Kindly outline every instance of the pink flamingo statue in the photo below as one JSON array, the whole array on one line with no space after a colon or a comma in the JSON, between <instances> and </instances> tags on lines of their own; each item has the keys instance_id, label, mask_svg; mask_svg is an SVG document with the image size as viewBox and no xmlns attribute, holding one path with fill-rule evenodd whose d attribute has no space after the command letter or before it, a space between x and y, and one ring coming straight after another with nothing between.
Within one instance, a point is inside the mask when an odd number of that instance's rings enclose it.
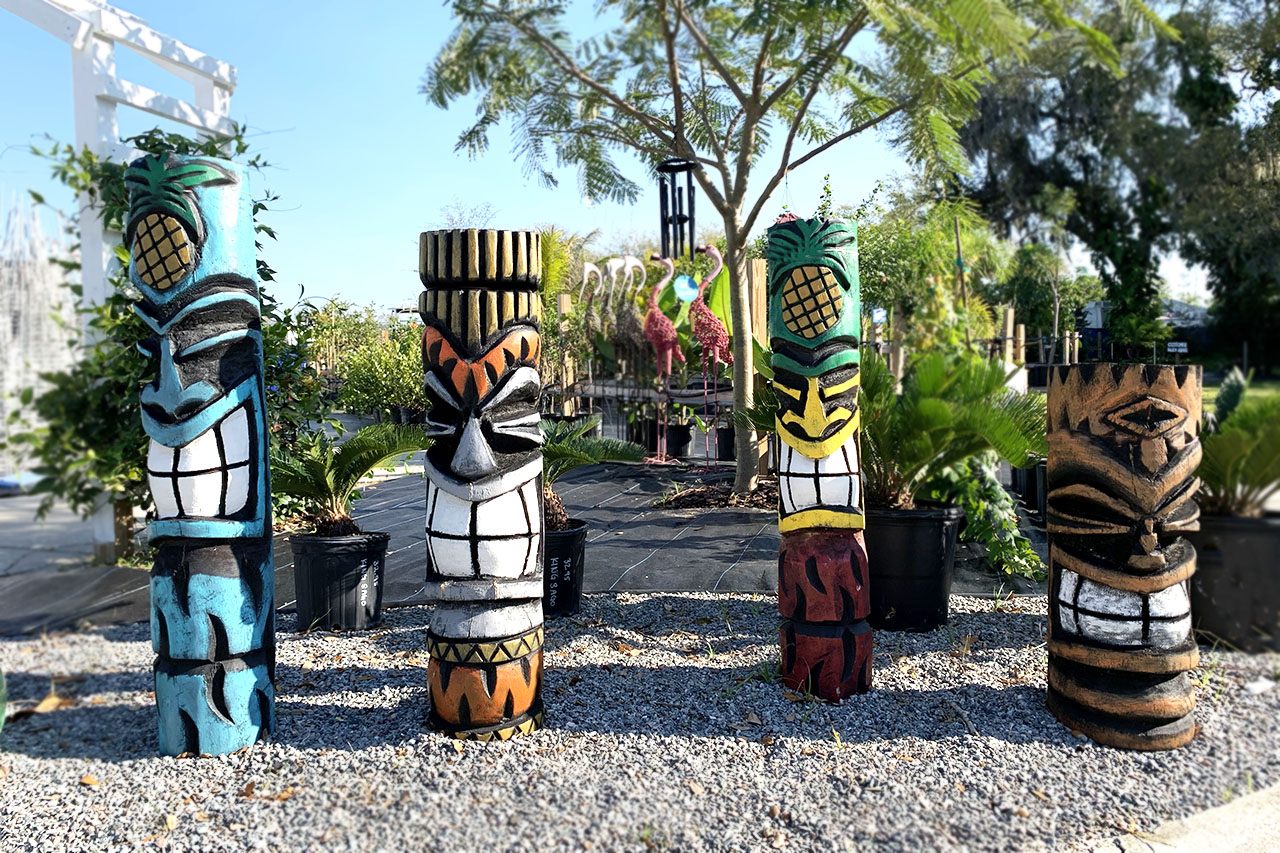
<instances>
[{"instance_id":1,"label":"pink flamingo statue","mask_svg":"<svg viewBox=\"0 0 1280 853\"><path fill-rule=\"evenodd\" d=\"M713 244L696 248L697 252L706 254L712 258L714 265L713 269L700 283L697 296L690 305L690 312L693 334L701 345L701 361L704 389L704 416L708 407L708 362L711 366L710 376L715 385L713 422L718 415L718 377L720 362L732 365L733 359L728 331L724 324L705 304L705 291L723 269L723 259L718 249ZM710 462L710 439L709 432L703 436L706 456Z\"/></svg>"},{"instance_id":2,"label":"pink flamingo statue","mask_svg":"<svg viewBox=\"0 0 1280 853\"><path fill-rule=\"evenodd\" d=\"M658 306L659 295L674 276L674 261L654 253L650 259L664 267L664 275L649 295L647 312L644 323L644 335L654 349L658 376L664 390L668 385L672 370L673 355L681 364L686 360L679 347L677 333L674 325ZM661 408L663 416L660 420L658 456L663 457L665 449L665 403Z\"/></svg>"}]
</instances>

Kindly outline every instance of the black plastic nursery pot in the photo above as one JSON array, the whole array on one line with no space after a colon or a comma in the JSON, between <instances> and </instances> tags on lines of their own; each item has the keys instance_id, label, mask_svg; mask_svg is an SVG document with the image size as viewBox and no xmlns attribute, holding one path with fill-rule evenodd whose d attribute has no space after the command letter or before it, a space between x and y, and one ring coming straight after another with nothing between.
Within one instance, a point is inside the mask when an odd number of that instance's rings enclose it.
<instances>
[{"instance_id":1,"label":"black plastic nursery pot","mask_svg":"<svg viewBox=\"0 0 1280 853\"><path fill-rule=\"evenodd\" d=\"M628 423L627 428L628 440L641 445L651 454L656 453L657 447L657 424L655 420L650 418L639 418Z\"/></svg>"},{"instance_id":2,"label":"black plastic nursery pot","mask_svg":"<svg viewBox=\"0 0 1280 853\"><path fill-rule=\"evenodd\" d=\"M732 427L716 427L716 441L717 455L716 457L718 461L732 461L736 459L736 441L735 429Z\"/></svg>"},{"instance_id":3,"label":"black plastic nursery pot","mask_svg":"<svg viewBox=\"0 0 1280 853\"><path fill-rule=\"evenodd\" d=\"M1196 549L1197 569L1191 580L1191 603L1195 628L1242 650L1251 652L1280 651L1280 515L1271 515L1261 518L1247 518L1232 516L1200 515L1200 530L1184 534Z\"/></svg>"},{"instance_id":4,"label":"black plastic nursery pot","mask_svg":"<svg viewBox=\"0 0 1280 853\"><path fill-rule=\"evenodd\" d=\"M543 612L547 616L565 616L574 614L580 609L583 586L583 573L587 527L585 520L570 519L568 528L562 531L545 531Z\"/></svg>"},{"instance_id":5,"label":"black plastic nursery pot","mask_svg":"<svg viewBox=\"0 0 1280 853\"><path fill-rule=\"evenodd\" d=\"M923 505L913 510L868 509L864 536L868 555L871 608L870 623L875 629L920 632L933 630L947 623L958 533L965 514L959 506Z\"/></svg>"},{"instance_id":6,"label":"black plastic nursery pot","mask_svg":"<svg viewBox=\"0 0 1280 853\"><path fill-rule=\"evenodd\" d=\"M389 533L370 533L361 535L330 537L307 535L289 537L294 563L294 582L299 630L335 628L357 630L374 626L380 621L386 551L389 539Z\"/></svg>"},{"instance_id":7,"label":"black plastic nursery pot","mask_svg":"<svg viewBox=\"0 0 1280 853\"><path fill-rule=\"evenodd\" d=\"M688 458L694 428L692 424L668 424L666 430L666 452L668 456L676 458Z\"/></svg>"}]
</instances>

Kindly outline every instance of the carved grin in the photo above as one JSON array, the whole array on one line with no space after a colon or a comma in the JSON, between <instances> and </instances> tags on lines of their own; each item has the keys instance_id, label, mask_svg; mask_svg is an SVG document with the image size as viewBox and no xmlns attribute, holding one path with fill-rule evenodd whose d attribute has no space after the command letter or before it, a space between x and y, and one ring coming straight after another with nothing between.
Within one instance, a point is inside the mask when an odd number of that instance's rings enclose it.
<instances>
[{"instance_id":1,"label":"carved grin","mask_svg":"<svg viewBox=\"0 0 1280 853\"><path fill-rule=\"evenodd\" d=\"M1178 583L1155 592L1143 593L1117 589L1097 583L1068 570L1059 568L1060 581L1057 596L1059 624L1065 633L1115 647L1143 647L1172 648L1186 642L1191 630L1190 606L1186 582Z\"/></svg>"},{"instance_id":2,"label":"carved grin","mask_svg":"<svg viewBox=\"0 0 1280 853\"><path fill-rule=\"evenodd\" d=\"M249 502L251 453L252 445L248 414L249 406L245 404L236 408L228 415L185 445L171 447L151 439L147 459L148 479L159 519L231 517L242 511Z\"/></svg>"},{"instance_id":3,"label":"carved grin","mask_svg":"<svg viewBox=\"0 0 1280 853\"><path fill-rule=\"evenodd\" d=\"M863 528L864 522L861 507L861 485L859 473L858 440L856 434L830 455L817 459L810 458L784 442L780 444L778 465L779 491L779 530L783 532L810 527Z\"/></svg>"}]
</instances>

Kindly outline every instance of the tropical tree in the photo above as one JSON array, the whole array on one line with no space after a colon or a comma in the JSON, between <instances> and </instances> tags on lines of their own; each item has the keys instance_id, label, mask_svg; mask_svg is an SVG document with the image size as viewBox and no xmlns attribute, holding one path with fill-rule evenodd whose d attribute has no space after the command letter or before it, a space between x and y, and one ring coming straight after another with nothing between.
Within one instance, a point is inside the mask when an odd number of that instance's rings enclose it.
<instances>
[{"instance_id":1,"label":"tropical tree","mask_svg":"<svg viewBox=\"0 0 1280 853\"><path fill-rule=\"evenodd\" d=\"M504 119L512 121L516 152L530 173L547 185L556 185L555 166L576 167L583 195L590 200L635 201L641 189L614 159L619 152L634 154L651 169L671 156L694 161L696 182L724 224L733 326L735 408L746 411L751 405L753 369L746 273L748 238L786 174L848 139L878 128L890 130L896 145L915 163L964 169L964 156L955 128L967 118L991 67L1021 62L1034 42L1058 41L1114 67L1116 55L1107 37L1073 18L1066 0L936 0L920 3L843 0L783 3L728 0L600 0L593 35L581 38L569 32L563 0L452 0L457 27L428 68L421 90L440 108L472 94L478 95L477 120L459 136L457 148L475 157L488 151L490 131ZM754 486L754 466L740 465L734 487L742 492ZM738 459L750 458L755 435L744 429L738 433ZM1128 13L1152 17L1142 3L1116 3ZM757 170L766 176L752 185Z\"/></svg>"}]
</instances>

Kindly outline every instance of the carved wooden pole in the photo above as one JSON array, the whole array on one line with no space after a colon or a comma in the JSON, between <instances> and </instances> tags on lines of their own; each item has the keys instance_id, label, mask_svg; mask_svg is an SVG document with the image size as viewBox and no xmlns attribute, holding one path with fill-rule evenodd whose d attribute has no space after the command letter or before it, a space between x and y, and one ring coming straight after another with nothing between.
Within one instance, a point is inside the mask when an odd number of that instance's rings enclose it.
<instances>
[{"instance_id":1,"label":"carved wooden pole","mask_svg":"<svg viewBox=\"0 0 1280 853\"><path fill-rule=\"evenodd\" d=\"M274 589L260 316L250 195L245 167L220 160L185 157L146 157L134 162L124 174L131 201L125 236L131 252L130 279L143 296L134 308L151 333L139 347L152 361L156 378L141 391L142 420L150 441L146 470L158 518L149 525L150 541L159 548L151 577L151 615L160 751L165 754L231 752L258 741L274 729Z\"/></svg>"},{"instance_id":2,"label":"carved wooden pole","mask_svg":"<svg viewBox=\"0 0 1280 853\"><path fill-rule=\"evenodd\" d=\"M1049 708L1062 723L1105 745L1144 750L1171 749L1185 744L1195 735L1194 694L1185 673L1199 663L1192 627L1187 583L1196 566L1195 548L1180 534L1198 528L1199 510L1194 498L1200 481L1193 475L1200 461L1201 367L1128 364L1092 364L1051 368L1048 395L1048 493L1047 528L1050 544Z\"/></svg>"},{"instance_id":3,"label":"carved wooden pole","mask_svg":"<svg viewBox=\"0 0 1280 853\"><path fill-rule=\"evenodd\" d=\"M867 619L870 609L861 489L858 409L860 306L855 224L841 221L793 219L777 223L768 230L769 330L773 353L774 387L780 405L776 417L779 440L779 608L784 621L780 629L783 683L832 702L871 689L872 634Z\"/></svg>"},{"instance_id":4,"label":"carved wooden pole","mask_svg":"<svg viewBox=\"0 0 1280 853\"><path fill-rule=\"evenodd\" d=\"M425 388L430 405L427 430L435 440L427 455L427 590L438 602L428 627L430 727L455 738L502 741L542 725L542 461L538 411L541 304L538 292L541 264L540 236L533 232L468 229L422 233L419 274L426 289L420 298Z\"/></svg>"}]
</instances>

